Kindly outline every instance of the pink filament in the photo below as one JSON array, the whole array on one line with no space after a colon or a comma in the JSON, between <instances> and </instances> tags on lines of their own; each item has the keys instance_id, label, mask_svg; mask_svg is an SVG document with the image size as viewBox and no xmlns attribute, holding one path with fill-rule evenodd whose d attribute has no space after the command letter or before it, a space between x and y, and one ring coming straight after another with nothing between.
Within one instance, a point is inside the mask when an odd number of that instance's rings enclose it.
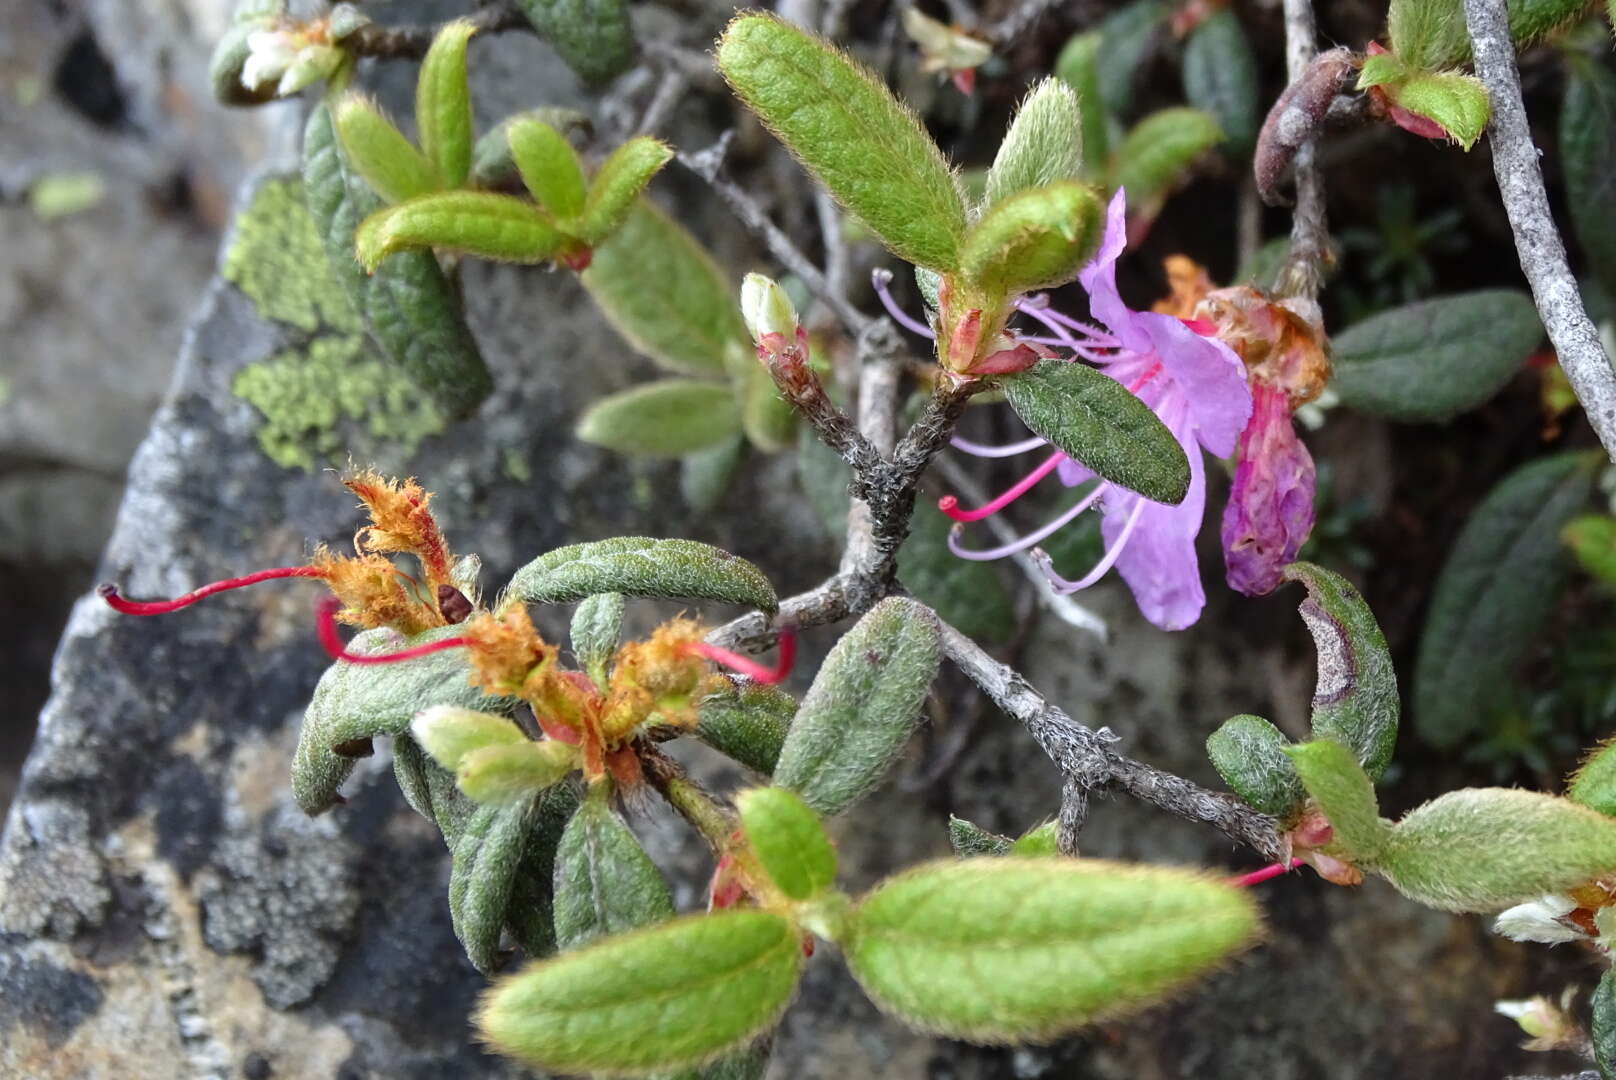
<instances>
[{"instance_id":1,"label":"pink filament","mask_svg":"<svg viewBox=\"0 0 1616 1080\"><path fill-rule=\"evenodd\" d=\"M134 601L122 597L114 583L104 583L97 587L98 594L115 610L124 614L145 616L170 613L188 606L210 595L274 579L300 577L321 577L323 572L313 566L298 566L267 569L243 576L214 582L168 601Z\"/></svg>"},{"instance_id":2,"label":"pink filament","mask_svg":"<svg viewBox=\"0 0 1616 1080\"><path fill-rule=\"evenodd\" d=\"M376 655L364 655L352 653L346 649L337 631L335 615L342 605L341 601L334 597L326 597L321 600L317 610L317 630L321 644L333 659L360 664L384 664L404 661L469 644L469 639L463 636L452 637L386 654Z\"/></svg>"},{"instance_id":3,"label":"pink filament","mask_svg":"<svg viewBox=\"0 0 1616 1080\"><path fill-rule=\"evenodd\" d=\"M778 638L778 654L776 662L772 667L765 666L746 656L703 642L692 643L688 648L694 652L765 685L773 685L783 681L789 674L794 664L796 649L795 630L787 629L780 632Z\"/></svg>"},{"instance_id":4,"label":"pink filament","mask_svg":"<svg viewBox=\"0 0 1616 1080\"><path fill-rule=\"evenodd\" d=\"M951 494L939 500L938 507L945 515L958 522L974 522L990 516L1019 498L1060 465L1066 459L1066 455L1057 451L1027 475L989 502L976 510L966 511L958 509L958 499Z\"/></svg>"},{"instance_id":5,"label":"pink filament","mask_svg":"<svg viewBox=\"0 0 1616 1080\"><path fill-rule=\"evenodd\" d=\"M1249 887L1280 876L1304 864L1302 859L1293 858L1286 862L1277 862L1261 869L1228 879L1230 884L1236 887Z\"/></svg>"}]
</instances>

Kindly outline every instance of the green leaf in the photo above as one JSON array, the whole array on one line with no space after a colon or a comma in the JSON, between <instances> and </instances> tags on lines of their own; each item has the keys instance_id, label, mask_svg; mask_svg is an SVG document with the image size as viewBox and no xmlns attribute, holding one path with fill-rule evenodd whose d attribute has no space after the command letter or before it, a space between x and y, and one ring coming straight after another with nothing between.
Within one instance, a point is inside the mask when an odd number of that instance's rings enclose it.
<instances>
[{"instance_id":1,"label":"green leaf","mask_svg":"<svg viewBox=\"0 0 1616 1080\"><path fill-rule=\"evenodd\" d=\"M580 805L578 785L563 782L538 795L529 828L527 841L513 886L506 920L514 938L529 958L540 958L556 950L554 912L555 862L565 827Z\"/></svg>"},{"instance_id":2,"label":"green leaf","mask_svg":"<svg viewBox=\"0 0 1616 1080\"><path fill-rule=\"evenodd\" d=\"M710 746L736 761L765 776L773 775L788 730L798 707L796 700L780 689L750 681L741 684L727 679L724 686L702 698L698 704L698 722L695 735Z\"/></svg>"},{"instance_id":3,"label":"green leaf","mask_svg":"<svg viewBox=\"0 0 1616 1080\"><path fill-rule=\"evenodd\" d=\"M905 261L944 273L955 269L966 223L964 205L947 162L916 116L870 73L829 44L769 15L754 12L736 16L718 43L716 63L733 90L830 193Z\"/></svg>"},{"instance_id":4,"label":"green leaf","mask_svg":"<svg viewBox=\"0 0 1616 1080\"><path fill-rule=\"evenodd\" d=\"M389 664L355 664L337 661L323 673L305 713L292 766L293 795L301 809L312 817L342 802L337 790L353 769L355 757L337 754L334 749L381 735L405 735L418 710L441 704L495 712L512 707L513 701L486 697L468 681L469 669L462 649L445 651ZM439 627L405 640L394 631L383 629L363 631L348 644L349 651L363 655L387 653L457 635L457 627Z\"/></svg>"},{"instance_id":5,"label":"green leaf","mask_svg":"<svg viewBox=\"0 0 1616 1080\"><path fill-rule=\"evenodd\" d=\"M1088 166L1085 172L1092 174L1095 167L1104 163L1109 153L1108 119L1104 100L1100 92L1098 56L1101 40L1098 30L1072 36L1055 61L1054 73L1077 95L1081 118L1081 148Z\"/></svg>"},{"instance_id":6,"label":"green leaf","mask_svg":"<svg viewBox=\"0 0 1616 1080\"><path fill-rule=\"evenodd\" d=\"M344 161L327 106L315 107L305 128L303 176L306 200L334 271L361 314L370 335L385 355L452 417L468 416L492 390L492 381L465 320L455 291L430 251L399 253L367 278L355 258L355 236L359 222L382 206L379 198Z\"/></svg>"},{"instance_id":7,"label":"green leaf","mask_svg":"<svg viewBox=\"0 0 1616 1080\"><path fill-rule=\"evenodd\" d=\"M736 378L739 385L736 391L740 399L742 427L752 445L764 453L774 453L791 444L796 426L796 410L782 397L768 370L747 355L745 371Z\"/></svg>"},{"instance_id":8,"label":"green leaf","mask_svg":"<svg viewBox=\"0 0 1616 1080\"><path fill-rule=\"evenodd\" d=\"M1253 808L1286 822L1296 817L1302 808L1305 792L1292 762L1284 751L1291 741L1266 719L1250 714L1231 717L1207 738L1206 747L1210 760L1230 789Z\"/></svg>"},{"instance_id":9,"label":"green leaf","mask_svg":"<svg viewBox=\"0 0 1616 1080\"><path fill-rule=\"evenodd\" d=\"M705 1062L746 1043L778 1021L795 990L803 960L799 932L781 916L757 910L734 910L682 918L540 962L498 983L485 998L476 1021L484 1038L503 1054L549 1072L630 1075Z\"/></svg>"},{"instance_id":10,"label":"green leaf","mask_svg":"<svg viewBox=\"0 0 1616 1080\"><path fill-rule=\"evenodd\" d=\"M438 191L442 184L432 164L380 111L374 102L357 94L349 94L337 103L333 115L336 131L348 161L376 194L389 204L397 204Z\"/></svg>"},{"instance_id":11,"label":"green leaf","mask_svg":"<svg viewBox=\"0 0 1616 1080\"><path fill-rule=\"evenodd\" d=\"M1196 108L1172 107L1152 113L1132 128L1116 151L1111 170L1111 188L1125 188L1130 207L1148 207L1159 203L1177 186L1200 157L1223 140L1224 135L1213 116Z\"/></svg>"},{"instance_id":12,"label":"green leaf","mask_svg":"<svg viewBox=\"0 0 1616 1080\"><path fill-rule=\"evenodd\" d=\"M598 86L627 70L634 60L635 44L626 6L622 0L518 0L518 5L540 35L548 40L568 65L589 85Z\"/></svg>"},{"instance_id":13,"label":"green leaf","mask_svg":"<svg viewBox=\"0 0 1616 1080\"><path fill-rule=\"evenodd\" d=\"M897 577L904 587L967 637L977 640L1008 641L1017 625L1011 597L996 569L988 562L958 558L949 550L947 541L953 523L929 501L914 508L910 534L898 552Z\"/></svg>"},{"instance_id":14,"label":"green leaf","mask_svg":"<svg viewBox=\"0 0 1616 1080\"><path fill-rule=\"evenodd\" d=\"M534 803L532 799L501 805L480 805L470 819L453 852L449 890L449 903L453 927L474 967L488 975L498 968L500 935L506 921L513 887L523 855Z\"/></svg>"},{"instance_id":15,"label":"green leaf","mask_svg":"<svg viewBox=\"0 0 1616 1080\"><path fill-rule=\"evenodd\" d=\"M1057 78L1046 78L1037 83L1022 101L1002 142L987 176L983 208L990 207L1024 190L1079 179L1083 168L1083 111L1076 92Z\"/></svg>"},{"instance_id":16,"label":"green leaf","mask_svg":"<svg viewBox=\"0 0 1616 1080\"><path fill-rule=\"evenodd\" d=\"M1382 53L1365 57L1359 71L1359 75L1356 82L1356 89L1363 90L1400 81L1408 77L1409 69L1398 57L1396 53Z\"/></svg>"},{"instance_id":17,"label":"green leaf","mask_svg":"<svg viewBox=\"0 0 1616 1080\"><path fill-rule=\"evenodd\" d=\"M1013 843L1011 838L984 829L967 820L950 815L949 826L950 842L957 856L964 858L979 856L1001 856L1009 854Z\"/></svg>"},{"instance_id":18,"label":"green leaf","mask_svg":"<svg viewBox=\"0 0 1616 1080\"><path fill-rule=\"evenodd\" d=\"M671 918L674 911L672 899L662 875L621 817L606 804L604 788L594 788L567 824L556 855L554 906L556 939L561 950L572 950L596 939L629 931Z\"/></svg>"},{"instance_id":19,"label":"green leaf","mask_svg":"<svg viewBox=\"0 0 1616 1080\"><path fill-rule=\"evenodd\" d=\"M467 75L466 51L469 40L476 28L468 19L457 19L443 25L436 34L419 70L416 92L416 121L421 150L428 161L432 163L443 186L454 189L463 186L469 174L473 143L473 121Z\"/></svg>"},{"instance_id":20,"label":"green leaf","mask_svg":"<svg viewBox=\"0 0 1616 1080\"><path fill-rule=\"evenodd\" d=\"M1606 969L1592 997L1591 1038L1594 1061L1603 1080L1616 1080L1616 970ZM1616 23L1616 0L1612 0L1613 7L1611 18Z\"/></svg>"},{"instance_id":21,"label":"green leaf","mask_svg":"<svg viewBox=\"0 0 1616 1080\"><path fill-rule=\"evenodd\" d=\"M960 255L960 271L967 282L991 295L1004 296L1060 285L1072 279L1098 246L1103 230L1104 206L1094 190L1073 180L1024 189L997 201L969 228Z\"/></svg>"},{"instance_id":22,"label":"green leaf","mask_svg":"<svg viewBox=\"0 0 1616 1080\"><path fill-rule=\"evenodd\" d=\"M1329 851L1338 851L1345 857L1366 869L1377 869L1390 846L1391 827L1380 815L1372 782L1349 748L1331 739L1325 738L1283 749L1292 761L1305 787L1332 825L1334 833Z\"/></svg>"},{"instance_id":23,"label":"green leaf","mask_svg":"<svg viewBox=\"0 0 1616 1080\"><path fill-rule=\"evenodd\" d=\"M1050 857L1058 855L1058 820L1050 820L1031 829L1015 840L1008 853L1013 856L1030 857Z\"/></svg>"},{"instance_id":24,"label":"green leaf","mask_svg":"<svg viewBox=\"0 0 1616 1080\"><path fill-rule=\"evenodd\" d=\"M583 212L586 195L585 181L581 162L569 141L556 129L538 120L520 117L512 120L506 131L510 155L523 184L544 209L557 219L565 221Z\"/></svg>"},{"instance_id":25,"label":"green leaf","mask_svg":"<svg viewBox=\"0 0 1616 1080\"><path fill-rule=\"evenodd\" d=\"M1058 360L1043 360L1027 371L999 380L1013 409L1032 431L1103 478L1160 503L1177 504L1185 498L1190 482L1189 463L1181 446L1153 411L1120 383L1085 365Z\"/></svg>"},{"instance_id":26,"label":"green leaf","mask_svg":"<svg viewBox=\"0 0 1616 1080\"><path fill-rule=\"evenodd\" d=\"M1137 0L1109 14L1099 25L1100 43L1097 59L1097 75L1101 99L1109 113L1122 114L1131 111L1135 75L1145 66L1144 61L1156 34L1169 14L1168 4L1161 0Z\"/></svg>"},{"instance_id":27,"label":"green leaf","mask_svg":"<svg viewBox=\"0 0 1616 1080\"><path fill-rule=\"evenodd\" d=\"M509 141L509 131L512 126L525 121L541 123L556 130L564 135L572 131L592 132L592 123L586 113L565 107L549 106L525 111L508 116L476 140L473 148L470 175L471 186L484 189L502 188L519 183L521 179L512 156Z\"/></svg>"},{"instance_id":28,"label":"green leaf","mask_svg":"<svg viewBox=\"0 0 1616 1080\"><path fill-rule=\"evenodd\" d=\"M592 404L579 420L575 433L580 440L625 454L656 457L677 457L719 444L740 431L737 404L729 385L693 379L676 378L647 383L609 396Z\"/></svg>"},{"instance_id":29,"label":"green leaf","mask_svg":"<svg viewBox=\"0 0 1616 1080\"><path fill-rule=\"evenodd\" d=\"M644 537L619 537L602 541L571 545L551 551L518 570L508 586L508 596L525 603L570 603L600 592L620 592L626 595L711 600L752 606L771 613L778 609L778 597L765 575L752 563L709 545L687 540L661 540Z\"/></svg>"},{"instance_id":30,"label":"green leaf","mask_svg":"<svg viewBox=\"0 0 1616 1080\"><path fill-rule=\"evenodd\" d=\"M1596 60L1574 56L1568 60L1565 94L1558 134L1571 225L1588 266L1608 297L1616 302L1616 75Z\"/></svg>"},{"instance_id":31,"label":"green leaf","mask_svg":"<svg viewBox=\"0 0 1616 1080\"><path fill-rule=\"evenodd\" d=\"M1418 70L1439 70L1454 67L1470 59L1471 51L1459 0L1392 0L1388 12L1387 33L1390 50L1410 68ZM1519 6L1521 0L1515 0L1511 7Z\"/></svg>"},{"instance_id":32,"label":"green leaf","mask_svg":"<svg viewBox=\"0 0 1616 1080\"><path fill-rule=\"evenodd\" d=\"M607 685L607 665L618 646L626 599L621 593L606 592L585 597L575 610L570 627L570 641L575 658L580 667L588 673L599 688Z\"/></svg>"},{"instance_id":33,"label":"green leaf","mask_svg":"<svg viewBox=\"0 0 1616 1080\"><path fill-rule=\"evenodd\" d=\"M1569 559L1558 538L1563 526L1582 510L1591 492L1598 454L1566 453L1532 462L1510 473L1470 515L1437 579L1421 639L1415 669L1413 706L1416 728L1427 743L1451 749L1487 725L1489 708L1535 643L1554 610L1569 575Z\"/></svg>"},{"instance_id":34,"label":"green leaf","mask_svg":"<svg viewBox=\"0 0 1616 1080\"><path fill-rule=\"evenodd\" d=\"M680 492L690 509L700 514L710 513L718 507L728 489L743 458L746 444L745 436L737 435L726 441L684 456L681 461L680 480Z\"/></svg>"},{"instance_id":35,"label":"green leaf","mask_svg":"<svg viewBox=\"0 0 1616 1080\"><path fill-rule=\"evenodd\" d=\"M423 196L371 215L360 224L355 234L357 256L367 271L374 271L383 259L398 251L432 248L462 253L492 260L533 263L549 261L559 249L563 237L540 209L512 196L482 192L456 191Z\"/></svg>"},{"instance_id":36,"label":"green leaf","mask_svg":"<svg viewBox=\"0 0 1616 1080\"><path fill-rule=\"evenodd\" d=\"M1616 738L1605 742L1588 754L1568 782L1566 797L1572 801L1588 807L1608 816L1616 817Z\"/></svg>"},{"instance_id":37,"label":"green leaf","mask_svg":"<svg viewBox=\"0 0 1616 1080\"><path fill-rule=\"evenodd\" d=\"M746 840L771 881L785 896L798 901L812 900L833 885L837 868L836 855L818 817L798 796L783 788L765 787L742 792L736 799Z\"/></svg>"},{"instance_id":38,"label":"green leaf","mask_svg":"<svg viewBox=\"0 0 1616 1080\"><path fill-rule=\"evenodd\" d=\"M833 646L801 704L784 743L774 775L775 784L796 791L810 807L827 816L841 812L878 783L913 731L939 664L941 645L937 617L921 604L902 598L888 598L875 606Z\"/></svg>"},{"instance_id":39,"label":"green leaf","mask_svg":"<svg viewBox=\"0 0 1616 1080\"><path fill-rule=\"evenodd\" d=\"M799 429L796 464L799 483L807 499L829 535L839 546L845 538L848 513L851 501L849 490L852 472L837 452L824 444L808 424Z\"/></svg>"},{"instance_id":40,"label":"green leaf","mask_svg":"<svg viewBox=\"0 0 1616 1080\"><path fill-rule=\"evenodd\" d=\"M505 804L522 800L558 783L577 768L579 755L577 747L550 739L538 741L525 740L517 743L488 745L469 751L461 757L456 772L457 785L465 795L480 804Z\"/></svg>"},{"instance_id":41,"label":"green leaf","mask_svg":"<svg viewBox=\"0 0 1616 1080\"><path fill-rule=\"evenodd\" d=\"M617 147L601 166L590 184L585 205L577 225L577 234L586 244L597 245L614 233L625 221L652 178L673 156L672 148L659 140L646 136L635 136Z\"/></svg>"},{"instance_id":42,"label":"green leaf","mask_svg":"<svg viewBox=\"0 0 1616 1080\"><path fill-rule=\"evenodd\" d=\"M685 229L642 198L611 238L594 249L592 262L579 278L612 326L632 347L665 368L692 374L725 373L727 356L738 347L750 355L753 349L737 305L735 288L713 259Z\"/></svg>"},{"instance_id":43,"label":"green leaf","mask_svg":"<svg viewBox=\"0 0 1616 1080\"><path fill-rule=\"evenodd\" d=\"M1616 591L1616 519L1607 514L1587 514L1573 518L1561 531L1561 538L1572 553L1581 569L1597 580L1608 589Z\"/></svg>"},{"instance_id":44,"label":"green leaf","mask_svg":"<svg viewBox=\"0 0 1616 1080\"><path fill-rule=\"evenodd\" d=\"M458 769L463 758L472 751L490 746L515 744L527 741L527 737L516 723L507 717L451 705L436 705L419 712L410 725L410 732L418 746L429 754L443 768L452 772Z\"/></svg>"},{"instance_id":45,"label":"green leaf","mask_svg":"<svg viewBox=\"0 0 1616 1080\"><path fill-rule=\"evenodd\" d=\"M1444 421L1486 402L1519 371L1544 334L1531 298L1516 290L1483 290L1408 304L1356 323L1333 340L1334 377L1331 385L1345 404L1372 414L1404 422Z\"/></svg>"},{"instance_id":46,"label":"green leaf","mask_svg":"<svg viewBox=\"0 0 1616 1080\"><path fill-rule=\"evenodd\" d=\"M1208 972L1256 939L1262 922L1251 894L1196 872L1089 860L1010 857L928 863L880 883L853 911L843 949L852 974L881 1009L922 1030L979 1043L1046 1042L1090 1023L1142 1009Z\"/></svg>"},{"instance_id":47,"label":"green leaf","mask_svg":"<svg viewBox=\"0 0 1616 1080\"><path fill-rule=\"evenodd\" d=\"M1476 76L1455 72L1421 73L1412 74L1406 81L1388 86L1387 93L1399 107L1435 122L1448 136L1468 151L1484 131L1490 115L1490 105L1485 87Z\"/></svg>"},{"instance_id":48,"label":"green leaf","mask_svg":"<svg viewBox=\"0 0 1616 1080\"><path fill-rule=\"evenodd\" d=\"M1314 640L1318 658L1318 677L1312 703L1312 728L1314 735L1332 738L1352 749L1372 781L1378 780L1391 760L1397 738L1400 704L1396 675L1385 638L1371 610L1355 587L1339 575L1307 562L1297 562L1284 569L1285 579L1302 583L1309 593L1298 609Z\"/></svg>"},{"instance_id":49,"label":"green leaf","mask_svg":"<svg viewBox=\"0 0 1616 1080\"><path fill-rule=\"evenodd\" d=\"M1226 137L1230 151L1244 156L1255 144L1259 123L1258 115L1256 61L1238 16L1233 9L1223 9L1205 18L1187 39L1182 63L1184 86L1189 103L1214 117Z\"/></svg>"}]
</instances>

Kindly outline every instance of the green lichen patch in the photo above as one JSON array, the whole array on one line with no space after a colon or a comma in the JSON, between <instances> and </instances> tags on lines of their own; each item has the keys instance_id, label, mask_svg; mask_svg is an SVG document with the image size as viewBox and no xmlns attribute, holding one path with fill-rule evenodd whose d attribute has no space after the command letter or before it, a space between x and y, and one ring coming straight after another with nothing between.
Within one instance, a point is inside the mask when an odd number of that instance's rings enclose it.
<instances>
[{"instance_id":1,"label":"green lichen patch","mask_svg":"<svg viewBox=\"0 0 1616 1080\"><path fill-rule=\"evenodd\" d=\"M302 348L286 350L242 369L233 380L231 391L264 414L257 437L264 454L283 467L313 470L322 459L352 455L370 457L382 446L410 456L425 437L443 431L448 418L418 386L387 367L360 333L321 335Z\"/></svg>"},{"instance_id":2,"label":"green lichen patch","mask_svg":"<svg viewBox=\"0 0 1616 1080\"><path fill-rule=\"evenodd\" d=\"M238 216L223 264L223 275L253 300L261 317L293 326L307 332L326 331L355 334L363 332L362 322L347 293L330 266L319 235L305 205L302 181L294 177L265 180L258 188L247 208Z\"/></svg>"}]
</instances>

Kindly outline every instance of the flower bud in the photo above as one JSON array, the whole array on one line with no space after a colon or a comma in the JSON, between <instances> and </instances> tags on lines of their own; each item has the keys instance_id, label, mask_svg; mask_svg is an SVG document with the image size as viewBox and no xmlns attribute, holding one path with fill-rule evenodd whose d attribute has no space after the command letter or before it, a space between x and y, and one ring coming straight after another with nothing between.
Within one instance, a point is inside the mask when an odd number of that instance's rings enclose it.
<instances>
[{"instance_id":1,"label":"flower bud","mask_svg":"<svg viewBox=\"0 0 1616 1080\"><path fill-rule=\"evenodd\" d=\"M762 347L767 336L775 333L788 342L796 337L799 324L797 313L787 292L773 279L757 273L749 273L744 279L741 292L741 307L743 318L755 342Z\"/></svg>"}]
</instances>

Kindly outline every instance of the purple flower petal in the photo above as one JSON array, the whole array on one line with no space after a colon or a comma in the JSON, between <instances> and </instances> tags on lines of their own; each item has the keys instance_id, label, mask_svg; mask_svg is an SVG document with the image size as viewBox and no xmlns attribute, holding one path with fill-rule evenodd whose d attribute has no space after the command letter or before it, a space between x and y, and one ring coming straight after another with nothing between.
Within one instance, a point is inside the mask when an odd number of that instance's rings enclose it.
<instances>
[{"instance_id":1,"label":"purple flower petal","mask_svg":"<svg viewBox=\"0 0 1616 1080\"><path fill-rule=\"evenodd\" d=\"M1190 417L1202 445L1219 458L1233 454L1239 434L1245 429L1252 413L1252 397L1243 363L1224 342L1198 334L1177 317L1143 311L1133 316L1150 341L1152 349L1191 407Z\"/></svg>"},{"instance_id":2,"label":"purple flower petal","mask_svg":"<svg viewBox=\"0 0 1616 1080\"><path fill-rule=\"evenodd\" d=\"M1221 533L1229 587L1247 595L1264 595L1281 584L1283 568L1293 562L1314 525L1315 465L1306 447L1296 435L1285 391L1259 384L1257 391L1257 411L1240 440L1240 459L1222 521Z\"/></svg>"},{"instance_id":3,"label":"purple flower petal","mask_svg":"<svg viewBox=\"0 0 1616 1080\"><path fill-rule=\"evenodd\" d=\"M1205 502L1205 474L1201 455L1187 413L1169 425L1184 448L1190 464L1191 480L1184 501L1175 507L1146 500L1139 522L1116 564L1117 571L1128 584L1144 617L1163 630L1181 630L1196 622L1206 602L1195 550L1195 539L1201 527ZM1101 533L1109 546L1120 533L1132 504L1141 497L1127 492L1108 507Z\"/></svg>"},{"instance_id":4,"label":"purple flower petal","mask_svg":"<svg viewBox=\"0 0 1616 1080\"><path fill-rule=\"evenodd\" d=\"M1119 188L1109 204L1104 238L1094 259L1079 272L1079 280L1088 295L1092 315L1110 330L1124 349L1143 353L1151 350L1149 335L1135 323L1135 314L1123 301L1115 283L1116 263L1126 244L1126 209L1124 192Z\"/></svg>"}]
</instances>

